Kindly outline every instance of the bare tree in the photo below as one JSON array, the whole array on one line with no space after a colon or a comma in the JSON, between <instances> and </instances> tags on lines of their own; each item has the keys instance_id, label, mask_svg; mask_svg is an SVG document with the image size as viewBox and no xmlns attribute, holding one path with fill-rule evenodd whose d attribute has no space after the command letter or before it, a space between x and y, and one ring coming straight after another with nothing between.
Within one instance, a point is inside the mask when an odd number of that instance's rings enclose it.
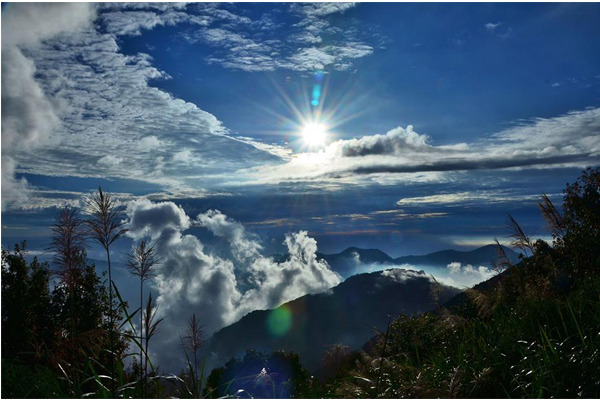
<instances>
[{"instance_id":1,"label":"bare tree","mask_svg":"<svg viewBox=\"0 0 600 400\"><path fill-rule=\"evenodd\" d=\"M112 279L110 255L110 245L129 230L123 228L124 223L122 220L123 214L119 209L109 194L102 191L100 186L97 192L93 192L87 199L88 212L92 217L86 221L89 228L91 238L100 244L106 251L107 257L109 280L109 327L110 349L112 354L114 350L113 345L114 328L113 323L113 292L112 287L113 283ZM114 357L111 355L111 374L114 378ZM113 380L113 394L115 389Z\"/></svg>"},{"instance_id":2,"label":"bare tree","mask_svg":"<svg viewBox=\"0 0 600 400\"><path fill-rule=\"evenodd\" d=\"M150 245L143 239L137 246L132 246L132 252L129 256L127 266L132 276L136 276L140 278L140 373L141 377L140 382L142 385L144 370L142 367L143 351L143 311L143 285L145 281L151 279L154 275L154 267L161 261L157 258L154 246Z\"/></svg>"},{"instance_id":3,"label":"bare tree","mask_svg":"<svg viewBox=\"0 0 600 400\"><path fill-rule=\"evenodd\" d=\"M188 323L188 325L182 340L183 345L185 350L188 350L193 353L194 365L193 377L194 391L197 397L199 395L199 390L197 382L197 371L198 369L197 354L204 343L204 336L203 327L199 323L194 313Z\"/></svg>"}]
</instances>

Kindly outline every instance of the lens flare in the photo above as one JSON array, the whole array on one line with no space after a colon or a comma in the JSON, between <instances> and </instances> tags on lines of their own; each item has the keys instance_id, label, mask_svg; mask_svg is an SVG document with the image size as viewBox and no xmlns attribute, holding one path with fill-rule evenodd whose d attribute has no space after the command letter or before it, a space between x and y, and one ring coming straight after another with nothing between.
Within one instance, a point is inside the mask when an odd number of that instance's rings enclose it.
<instances>
[{"instance_id":1,"label":"lens flare","mask_svg":"<svg viewBox=\"0 0 600 400\"><path fill-rule=\"evenodd\" d=\"M312 94L312 98L311 105L314 106L318 106L319 104L320 99L321 95L321 85L319 84L315 84L313 88Z\"/></svg>"},{"instance_id":2,"label":"lens flare","mask_svg":"<svg viewBox=\"0 0 600 400\"><path fill-rule=\"evenodd\" d=\"M275 336L283 336L288 332L292 325L292 314L288 307L284 305L270 312L267 321L268 329L271 334Z\"/></svg>"},{"instance_id":3,"label":"lens flare","mask_svg":"<svg viewBox=\"0 0 600 400\"><path fill-rule=\"evenodd\" d=\"M302 136L305 143L307 145L310 147L319 147L324 145L326 137L326 128L323 124L317 123L309 123L304 126L302 132Z\"/></svg>"},{"instance_id":4,"label":"lens flare","mask_svg":"<svg viewBox=\"0 0 600 400\"><path fill-rule=\"evenodd\" d=\"M323 73L319 71L317 71L314 75L314 79L315 83L313 87L311 105L314 107L319 106L321 97L322 87L321 83L323 80Z\"/></svg>"}]
</instances>

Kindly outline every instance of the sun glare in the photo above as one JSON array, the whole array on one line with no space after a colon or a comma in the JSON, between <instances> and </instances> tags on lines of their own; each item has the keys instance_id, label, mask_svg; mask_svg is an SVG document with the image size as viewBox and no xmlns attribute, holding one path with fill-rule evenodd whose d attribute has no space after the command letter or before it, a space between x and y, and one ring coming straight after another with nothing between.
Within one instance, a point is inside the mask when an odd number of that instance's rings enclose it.
<instances>
[{"instance_id":1,"label":"sun glare","mask_svg":"<svg viewBox=\"0 0 600 400\"><path fill-rule=\"evenodd\" d=\"M306 145L313 147L320 146L324 145L326 137L326 128L323 124L317 123L309 123L304 126L302 133L303 139Z\"/></svg>"}]
</instances>

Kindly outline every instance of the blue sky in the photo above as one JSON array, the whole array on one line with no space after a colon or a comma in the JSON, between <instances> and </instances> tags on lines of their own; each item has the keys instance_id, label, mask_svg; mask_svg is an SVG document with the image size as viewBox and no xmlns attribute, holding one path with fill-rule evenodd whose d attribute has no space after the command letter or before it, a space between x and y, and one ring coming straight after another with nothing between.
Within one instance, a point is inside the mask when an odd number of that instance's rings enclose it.
<instances>
[{"instance_id":1,"label":"blue sky","mask_svg":"<svg viewBox=\"0 0 600 400\"><path fill-rule=\"evenodd\" d=\"M531 198L543 191L558 196L565 182L576 178L582 167L598 164L598 108L600 100L600 51L593 41L598 35L598 4L412 4L354 3L137 4L61 5L45 9L13 4L3 7L3 102L8 105L3 112L3 246L18 238L27 214L51 215L62 204L79 202L80 195L100 185L130 200L142 196L184 204L194 213L216 208L250 225L276 252L286 231L305 229L319 239L321 250L333 252L351 245L376 246L396 255L469 245L506 234L501 228L507 212L528 209L523 218L536 234L542 234ZM304 124L317 118L329 128L322 148L307 148L300 135ZM459 200L476 197L482 216L463 222L466 205ZM459 193L443 202L399 203L405 197L418 198ZM398 208L403 216L390 221L389 214L369 214ZM310 105L316 83L322 87L318 106ZM443 235L461 225L460 240ZM352 157L353 146L372 149Z\"/></svg>"},{"instance_id":2,"label":"blue sky","mask_svg":"<svg viewBox=\"0 0 600 400\"><path fill-rule=\"evenodd\" d=\"M596 3L571 4L237 3L100 3L12 4L2 6L2 247L27 239L31 250L41 253L49 241L49 227L59 206L84 206L84 196L100 185L121 204L131 233L112 249L120 262L133 241L149 236L168 261L152 286L174 330L189 317L176 310L205 312L209 334L255 309L271 308L303 294L324 291L340 279L315 258L315 252L336 253L350 246L376 247L393 256L426 253L447 248L468 249L506 238L507 213L511 213L532 236L548 238L535 206L542 191L559 204L565 183L574 181L586 167L600 164L600 10ZM319 124L324 133L310 143L303 133L309 124ZM277 262L268 255L288 252L290 261ZM101 260L103 252L91 246L90 257ZM196 293L215 293L208 303Z\"/></svg>"}]
</instances>

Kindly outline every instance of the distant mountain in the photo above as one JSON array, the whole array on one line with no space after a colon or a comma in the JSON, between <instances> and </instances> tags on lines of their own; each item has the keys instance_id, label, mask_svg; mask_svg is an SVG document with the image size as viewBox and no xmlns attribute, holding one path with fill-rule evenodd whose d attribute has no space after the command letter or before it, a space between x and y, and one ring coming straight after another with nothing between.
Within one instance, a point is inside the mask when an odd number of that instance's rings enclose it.
<instances>
[{"instance_id":1,"label":"distant mountain","mask_svg":"<svg viewBox=\"0 0 600 400\"><path fill-rule=\"evenodd\" d=\"M206 348L211 355L209 363L214 366L221 365L232 357L244 355L246 349L262 350L268 352L278 349L294 351L300 354L303 365L313 371L317 369L324 353L332 345L341 343L357 349L374 335L373 327L381 331L385 330L388 320L388 315L410 314L427 311L436 307L431 297L432 285L425 273L400 269L388 269L388 270L353 276L329 291L321 294L307 295L287 303L274 310L252 312L237 322L215 333ZM439 301L443 303L461 291L455 288L444 286Z\"/></svg>"},{"instance_id":2,"label":"distant mountain","mask_svg":"<svg viewBox=\"0 0 600 400\"><path fill-rule=\"evenodd\" d=\"M368 269L371 264L394 265L394 259L382 251L377 249L362 249L354 247L350 247L340 253L334 254L325 254L317 253L317 257L326 260L330 267L344 278L361 273L374 272ZM384 269L384 267L377 269Z\"/></svg>"},{"instance_id":3,"label":"distant mountain","mask_svg":"<svg viewBox=\"0 0 600 400\"><path fill-rule=\"evenodd\" d=\"M487 245L470 251L444 250L421 256L405 256L394 259L394 264L409 264L417 266L426 266L445 267L452 262L459 262L463 264L470 264L476 266L491 266L492 261L497 259L497 245ZM516 263L519 261L517 253L507 247L502 246L507 256L511 262Z\"/></svg>"},{"instance_id":4,"label":"distant mountain","mask_svg":"<svg viewBox=\"0 0 600 400\"><path fill-rule=\"evenodd\" d=\"M337 254L325 254L317 253L318 258L326 260L333 270L337 272L344 278L360 273L373 272L373 270L380 270L397 265L408 264L418 267L439 267L444 268L452 262L459 262L463 264L470 264L476 266L491 266L492 261L497 259L497 249L496 245L487 245L470 251L444 250L420 256L405 256L394 259L382 251L377 249L363 249L351 247ZM511 262L515 263L518 262L518 255L512 249L502 246Z\"/></svg>"}]
</instances>

